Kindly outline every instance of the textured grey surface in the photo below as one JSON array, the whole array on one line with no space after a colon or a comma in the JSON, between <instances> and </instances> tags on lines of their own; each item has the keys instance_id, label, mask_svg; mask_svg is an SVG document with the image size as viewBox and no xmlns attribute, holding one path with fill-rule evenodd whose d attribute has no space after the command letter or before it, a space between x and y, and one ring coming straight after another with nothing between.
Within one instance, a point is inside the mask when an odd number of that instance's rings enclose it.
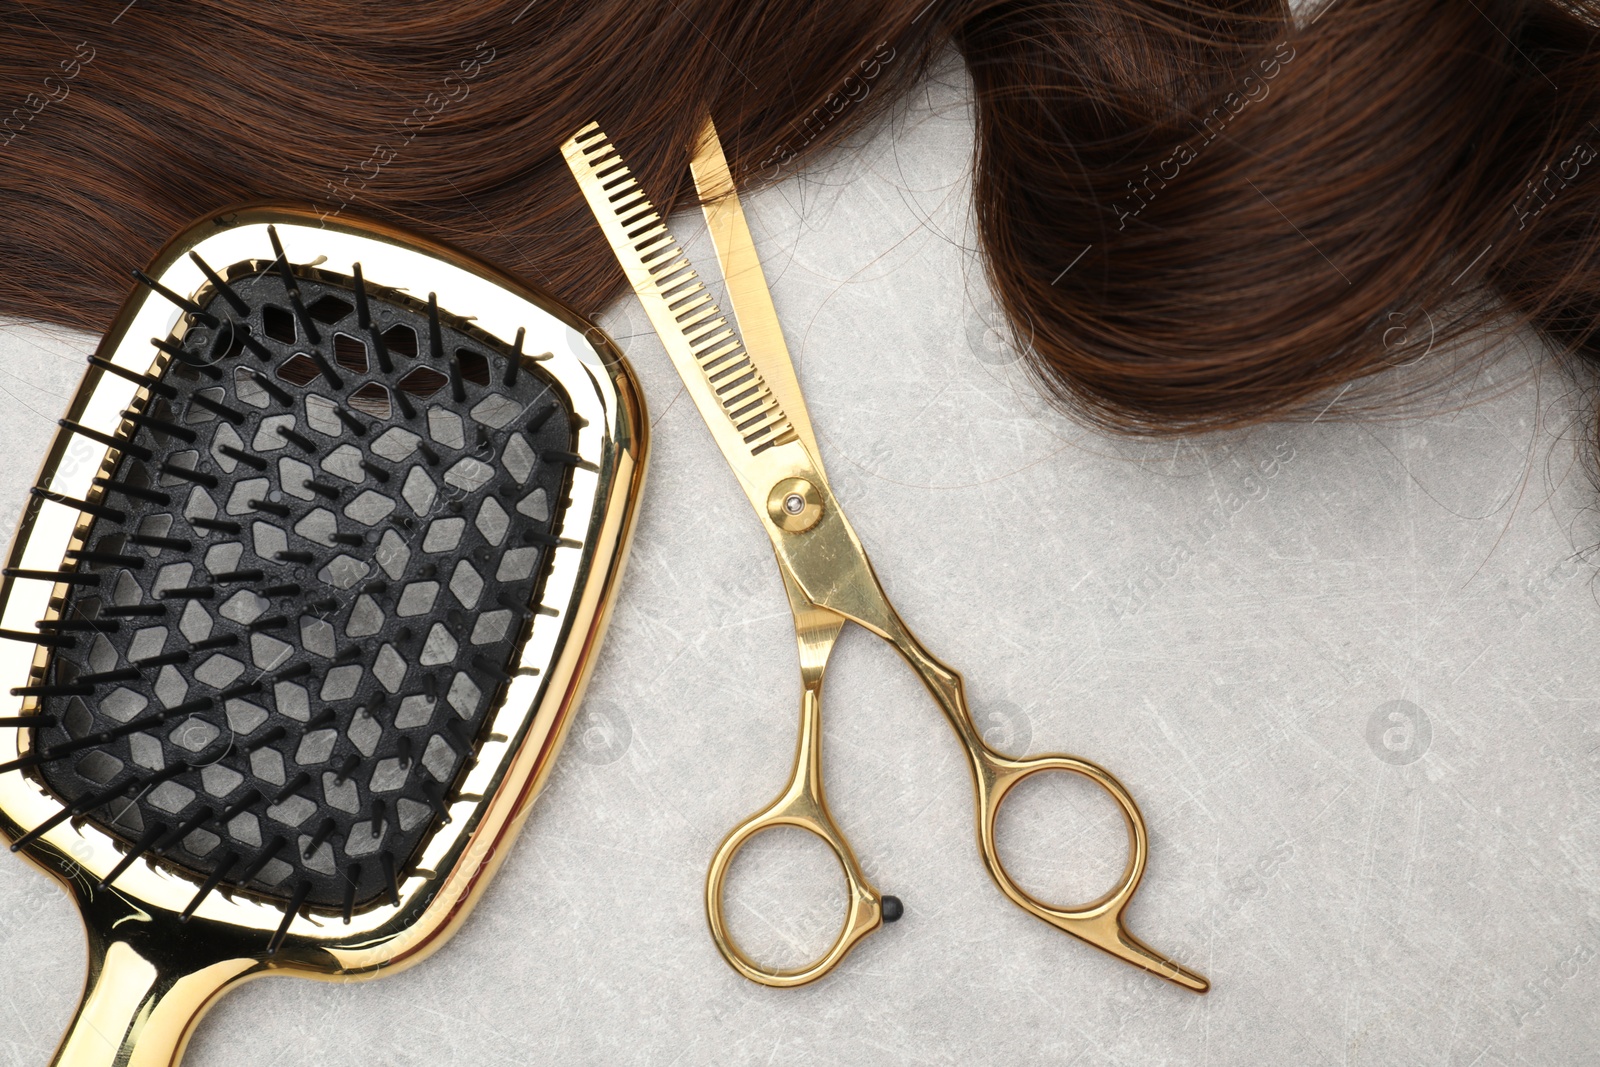
<instances>
[{"instance_id":1,"label":"textured grey surface","mask_svg":"<svg viewBox=\"0 0 1600 1067\"><path fill-rule=\"evenodd\" d=\"M951 77L827 164L749 199L753 224L836 486L898 607L934 651L961 669L991 740L1018 751L1070 750L1113 768L1138 798L1152 830L1151 865L1131 917L1144 938L1211 977L1214 992L1196 998L1070 940L1010 906L984 875L972 841L970 787L953 738L906 668L859 630L842 642L825 693L831 802L873 880L907 902L906 919L869 938L830 979L794 992L747 985L723 964L707 936L701 902L705 865L724 831L778 790L792 758L798 691L790 622L766 542L639 310L625 303L604 316L644 379L655 426L651 479L623 596L576 732L511 859L460 936L424 966L378 983L338 986L276 978L227 997L199 1030L189 1064L945 1064L1534 1064L1600 1062L1600 852L1595 569L1578 554L1597 540L1593 493L1576 462L1582 415L1568 380L1511 353L1483 404L1385 423L1314 422L1192 442L1134 443L1087 432L1045 407L994 333L969 218L970 123L960 79ZM82 980L81 938L68 900L38 873L0 862L0 1064L45 1063ZM1123 846L1114 808L1089 790L1051 781L1016 799L1003 824L1005 853L1026 883L1059 898L1092 896L1120 866ZM92 339L13 323L0 328L0 520L9 528ZM842 899L831 859L803 841L767 841L736 872L737 929L760 954L793 962L826 942Z\"/></svg>"}]
</instances>

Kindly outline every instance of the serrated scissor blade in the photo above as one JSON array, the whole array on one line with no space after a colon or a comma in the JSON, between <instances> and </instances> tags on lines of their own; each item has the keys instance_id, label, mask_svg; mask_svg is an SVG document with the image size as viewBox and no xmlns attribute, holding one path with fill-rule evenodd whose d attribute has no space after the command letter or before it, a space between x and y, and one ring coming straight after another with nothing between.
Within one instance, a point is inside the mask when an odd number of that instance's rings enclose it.
<instances>
[{"instance_id":1,"label":"serrated scissor blade","mask_svg":"<svg viewBox=\"0 0 1600 1067\"><path fill-rule=\"evenodd\" d=\"M791 418L735 330L705 288L661 218L599 126L591 122L562 146L562 151L621 266L708 425L731 464L743 476L749 468L748 461L776 447L800 440Z\"/></svg>"}]
</instances>

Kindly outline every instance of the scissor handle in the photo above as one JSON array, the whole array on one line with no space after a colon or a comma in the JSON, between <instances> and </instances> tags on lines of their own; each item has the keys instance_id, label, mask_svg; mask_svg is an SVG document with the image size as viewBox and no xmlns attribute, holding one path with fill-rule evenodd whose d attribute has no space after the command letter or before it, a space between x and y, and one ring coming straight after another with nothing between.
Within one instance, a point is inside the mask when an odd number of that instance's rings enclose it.
<instances>
[{"instance_id":1,"label":"scissor handle","mask_svg":"<svg viewBox=\"0 0 1600 1067\"><path fill-rule=\"evenodd\" d=\"M1192 991L1204 992L1210 987L1207 979L1150 948L1126 929L1123 914L1143 876L1148 855L1148 838L1144 820L1129 791L1110 772L1091 762L1071 755L1047 755L1015 760L996 751L980 735L966 699L962 676L930 653L888 606L876 629L889 640L921 678L968 752L974 781L978 844L988 872L1007 897L1024 910L1068 934ZM1030 776L1047 772L1066 772L1086 777L1108 793L1120 808L1129 836L1128 860L1119 881L1105 894L1086 905L1063 907L1043 902L1022 889L1006 870L997 850L995 828L1000 806L1015 786Z\"/></svg>"},{"instance_id":2,"label":"scissor handle","mask_svg":"<svg viewBox=\"0 0 1600 1067\"><path fill-rule=\"evenodd\" d=\"M818 979L834 968L861 939L883 923L883 896L865 877L851 848L826 807L821 774L820 687L808 687L803 692L801 724L794 769L787 787L771 805L736 826L718 847L709 869L706 886L706 912L715 944L729 964L745 978L764 985L781 988L799 986ZM725 923L723 899L725 881L735 855L758 833L781 826L794 826L816 835L832 850L844 873L849 893L848 910L842 927L831 947L816 961L793 970L764 966L747 955L734 940Z\"/></svg>"},{"instance_id":3,"label":"scissor handle","mask_svg":"<svg viewBox=\"0 0 1600 1067\"><path fill-rule=\"evenodd\" d=\"M1127 929L1123 914L1143 876L1149 851L1145 822L1129 791L1110 773L1095 763L1069 755L1051 755L1014 759L997 754L974 732L975 745L971 745L977 789L977 830L982 857L991 876L1008 898L1027 912L1069 934L1197 993L1209 989L1208 980L1147 946ZM1106 791L1119 806L1128 834L1127 864L1116 884L1100 897L1084 905L1064 907L1043 902L1020 887L1006 869L998 853L995 828L1000 807L1013 788L1031 776L1048 772L1067 772L1085 777Z\"/></svg>"}]
</instances>

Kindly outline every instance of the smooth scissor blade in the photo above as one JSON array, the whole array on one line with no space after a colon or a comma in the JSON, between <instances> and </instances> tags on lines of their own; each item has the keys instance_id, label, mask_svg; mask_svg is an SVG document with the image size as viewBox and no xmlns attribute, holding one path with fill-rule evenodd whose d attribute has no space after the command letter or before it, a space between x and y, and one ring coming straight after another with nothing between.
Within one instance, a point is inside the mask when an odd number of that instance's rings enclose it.
<instances>
[{"instance_id":1,"label":"smooth scissor blade","mask_svg":"<svg viewBox=\"0 0 1600 1067\"><path fill-rule=\"evenodd\" d=\"M749 356L789 418L790 424L815 459L820 459L810 419L771 296L720 140L712 122L708 117L690 166L714 245L733 314Z\"/></svg>"}]
</instances>

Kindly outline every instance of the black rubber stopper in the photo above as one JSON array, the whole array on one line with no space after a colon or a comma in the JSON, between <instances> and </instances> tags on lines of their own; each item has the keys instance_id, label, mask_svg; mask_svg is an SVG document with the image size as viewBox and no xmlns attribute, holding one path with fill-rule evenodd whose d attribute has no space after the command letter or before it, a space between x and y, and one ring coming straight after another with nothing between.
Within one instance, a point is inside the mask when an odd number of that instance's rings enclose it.
<instances>
[{"instance_id":1,"label":"black rubber stopper","mask_svg":"<svg viewBox=\"0 0 1600 1067\"><path fill-rule=\"evenodd\" d=\"M887 895L882 898L881 909L883 920L889 924L897 921L904 915L904 905L897 896Z\"/></svg>"}]
</instances>

